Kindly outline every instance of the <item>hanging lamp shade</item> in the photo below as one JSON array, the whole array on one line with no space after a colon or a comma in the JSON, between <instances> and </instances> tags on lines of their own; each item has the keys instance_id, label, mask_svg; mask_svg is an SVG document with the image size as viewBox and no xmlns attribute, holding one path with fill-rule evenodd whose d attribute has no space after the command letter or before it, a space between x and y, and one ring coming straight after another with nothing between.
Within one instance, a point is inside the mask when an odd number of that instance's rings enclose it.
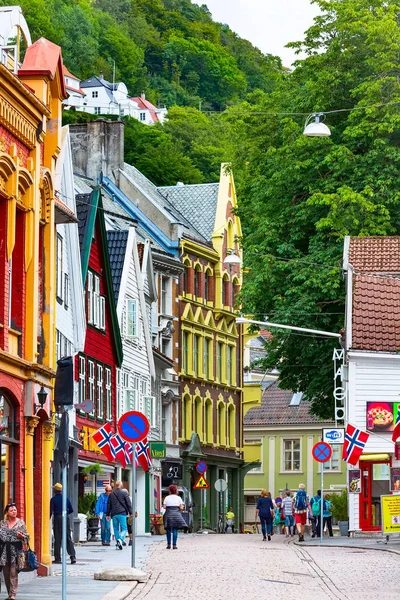
<instances>
[{"instance_id":1,"label":"hanging lamp shade","mask_svg":"<svg viewBox=\"0 0 400 600\"><path fill-rule=\"evenodd\" d=\"M304 129L303 134L308 137L330 137L331 133L330 129L320 120L325 116L324 113L313 113L307 118Z\"/></svg>"}]
</instances>

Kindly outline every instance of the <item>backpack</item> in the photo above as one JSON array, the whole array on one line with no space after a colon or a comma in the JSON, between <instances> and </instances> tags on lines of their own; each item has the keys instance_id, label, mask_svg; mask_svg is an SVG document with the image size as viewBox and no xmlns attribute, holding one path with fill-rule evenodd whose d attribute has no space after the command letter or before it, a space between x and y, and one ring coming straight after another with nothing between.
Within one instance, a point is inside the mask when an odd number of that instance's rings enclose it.
<instances>
[{"instance_id":1,"label":"backpack","mask_svg":"<svg viewBox=\"0 0 400 600\"><path fill-rule=\"evenodd\" d=\"M313 517L317 517L321 515L321 500L320 496L314 496L311 501L311 505Z\"/></svg>"},{"instance_id":2,"label":"backpack","mask_svg":"<svg viewBox=\"0 0 400 600\"><path fill-rule=\"evenodd\" d=\"M301 511L299 510L304 511L308 508L307 507L306 501L307 495L305 490L298 490L296 494L295 507L295 509Z\"/></svg>"}]
</instances>

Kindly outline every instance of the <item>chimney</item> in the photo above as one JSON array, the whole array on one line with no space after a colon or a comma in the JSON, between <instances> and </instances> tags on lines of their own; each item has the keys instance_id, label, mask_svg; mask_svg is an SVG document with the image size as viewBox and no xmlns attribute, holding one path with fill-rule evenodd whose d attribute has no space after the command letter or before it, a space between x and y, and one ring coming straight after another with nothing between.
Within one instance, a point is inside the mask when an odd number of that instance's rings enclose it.
<instances>
[{"instance_id":1,"label":"chimney","mask_svg":"<svg viewBox=\"0 0 400 600\"><path fill-rule=\"evenodd\" d=\"M104 79L104 75L103 72L100 72L99 77L100 79Z\"/></svg>"},{"instance_id":2,"label":"chimney","mask_svg":"<svg viewBox=\"0 0 400 600\"><path fill-rule=\"evenodd\" d=\"M72 124L69 127L74 171L79 175L98 181L101 172L119 186L119 170L124 168L124 123L121 121L110 121L103 119L87 122L88 123Z\"/></svg>"},{"instance_id":3,"label":"chimney","mask_svg":"<svg viewBox=\"0 0 400 600\"><path fill-rule=\"evenodd\" d=\"M141 94L141 99L144 101L146 98L145 93L143 90Z\"/></svg>"}]
</instances>

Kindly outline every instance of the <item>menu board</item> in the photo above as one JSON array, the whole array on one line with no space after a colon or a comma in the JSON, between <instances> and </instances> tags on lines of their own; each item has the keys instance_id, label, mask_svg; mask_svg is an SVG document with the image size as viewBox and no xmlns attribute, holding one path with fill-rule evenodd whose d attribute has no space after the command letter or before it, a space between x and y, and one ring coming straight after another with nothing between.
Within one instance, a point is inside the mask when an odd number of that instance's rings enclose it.
<instances>
[{"instance_id":1,"label":"menu board","mask_svg":"<svg viewBox=\"0 0 400 600\"><path fill-rule=\"evenodd\" d=\"M367 402L366 409L366 430L377 433L382 432L390 432L394 430L397 415L399 408L399 403L387 402Z\"/></svg>"},{"instance_id":2,"label":"menu board","mask_svg":"<svg viewBox=\"0 0 400 600\"><path fill-rule=\"evenodd\" d=\"M352 469L348 471L349 483L349 492L352 493L361 493L361 470L359 469Z\"/></svg>"},{"instance_id":3,"label":"menu board","mask_svg":"<svg viewBox=\"0 0 400 600\"><path fill-rule=\"evenodd\" d=\"M399 492L400 490L400 468L398 467L394 467L390 468L390 490L393 491Z\"/></svg>"},{"instance_id":4,"label":"menu board","mask_svg":"<svg viewBox=\"0 0 400 600\"><path fill-rule=\"evenodd\" d=\"M382 520L382 534L396 533L400 532L400 495L382 495L381 498Z\"/></svg>"}]
</instances>

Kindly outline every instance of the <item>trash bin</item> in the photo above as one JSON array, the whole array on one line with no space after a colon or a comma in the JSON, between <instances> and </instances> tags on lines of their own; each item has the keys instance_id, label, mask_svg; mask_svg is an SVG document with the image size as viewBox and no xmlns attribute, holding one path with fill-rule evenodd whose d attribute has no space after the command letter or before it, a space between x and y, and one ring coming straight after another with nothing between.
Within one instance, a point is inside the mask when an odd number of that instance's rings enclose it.
<instances>
[{"instance_id":1,"label":"trash bin","mask_svg":"<svg viewBox=\"0 0 400 600\"><path fill-rule=\"evenodd\" d=\"M81 519L78 517L74 517L73 522L73 540L75 544L79 542L80 540L80 533Z\"/></svg>"},{"instance_id":2,"label":"trash bin","mask_svg":"<svg viewBox=\"0 0 400 600\"><path fill-rule=\"evenodd\" d=\"M79 525L79 542L86 542L87 540L87 517L86 515L82 513L78 513ZM74 524L74 534L75 532L75 522Z\"/></svg>"}]
</instances>

